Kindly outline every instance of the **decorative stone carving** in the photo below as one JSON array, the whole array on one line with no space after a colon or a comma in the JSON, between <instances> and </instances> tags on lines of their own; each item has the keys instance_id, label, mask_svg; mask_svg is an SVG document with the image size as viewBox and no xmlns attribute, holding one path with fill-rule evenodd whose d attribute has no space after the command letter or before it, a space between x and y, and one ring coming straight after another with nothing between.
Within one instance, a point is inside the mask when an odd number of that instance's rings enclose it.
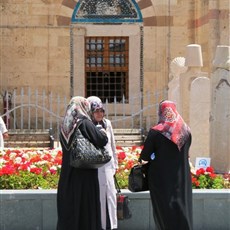
<instances>
[{"instance_id":1,"label":"decorative stone carving","mask_svg":"<svg viewBox=\"0 0 230 230\"><path fill-rule=\"evenodd\" d=\"M115 5L116 6L111 6L107 3L109 2L98 2L96 5L96 14L99 15L116 15L118 14L117 10L117 6Z\"/></svg>"},{"instance_id":2,"label":"decorative stone carving","mask_svg":"<svg viewBox=\"0 0 230 230\"><path fill-rule=\"evenodd\" d=\"M171 100L175 102L177 106L177 109L180 113L181 108L180 97L180 82L179 78L181 73L185 73L187 71L188 67L185 66L185 58L183 57L178 57L174 58L170 65L171 72L170 73L170 79L171 79L168 84L168 96L169 100Z\"/></svg>"},{"instance_id":3,"label":"decorative stone carving","mask_svg":"<svg viewBox=\"0 0 230 230\"><path fill-rule=\"evenodd\" d=\"M188 67L185 66L185 57L177 57L173 59L170 65L171 72L173 76L178 76L182 73L186 72L188 68Z\"/></svg>"}]
</instances>

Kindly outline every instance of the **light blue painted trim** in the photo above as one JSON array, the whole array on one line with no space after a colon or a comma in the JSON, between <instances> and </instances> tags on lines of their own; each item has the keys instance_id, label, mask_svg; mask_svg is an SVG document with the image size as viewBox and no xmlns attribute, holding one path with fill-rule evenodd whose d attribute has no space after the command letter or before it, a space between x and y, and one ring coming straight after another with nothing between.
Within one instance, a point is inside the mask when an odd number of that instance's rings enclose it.
<instances>
[{"instance_id":1,"label":"light blue painted trim","mask_svg":"<svg viewBox=\"0 0 230 230\"><path fill-rule=\"evenodd\" d=\"M112 24L129 23L141 23L143 22L143 18L141 12L141 11L138 5L135 1L136 0L131 0L132 3L135 7L137 14L137 18L118 18L120 19L112 18L76 18L75 16L77 13L80 7L82 1L78 1L74 9L71 20L72 23L107 23Z\"/></svg>"},{"instance_id":2,"label":"light blue painted trim","mask_svg":"<svg viewBox=\"0 0 230 230\"><path fill-rule=\"evenodd\" d=\"M80 19L76 19L73 21L72 19L72 23L109 23L113 24L128 23L142 23L143 21L139 19L111 19L113 18L109 19L101 19L103 18L99 19L100 18L92 19L88 18L82 19L84 18L78 18Z\"/></svg>"},{"instance_id":3,"label":"light blue painted trim","mask_svg":"<svg viewBox=\"0 0 230 230\"><path fill-rule=\"evenodd\" d=\"M143 19L141 11L136 1L135 0L131 0L134 5L136 10L137 10L139 21L140 19L142 23L143 21Z\"/></svg>"},{"instance_id":4,"label":"light blue painted trim","mask_svg":"<svg viewBox=\"0 0 230 230\"><path fill-rule=\"evenodd\" d=\"M75 16L79 9L81 1L78 1L75 7L72 15L71 22L75 22L76 21Z\"/></svg>"}]
</instances>

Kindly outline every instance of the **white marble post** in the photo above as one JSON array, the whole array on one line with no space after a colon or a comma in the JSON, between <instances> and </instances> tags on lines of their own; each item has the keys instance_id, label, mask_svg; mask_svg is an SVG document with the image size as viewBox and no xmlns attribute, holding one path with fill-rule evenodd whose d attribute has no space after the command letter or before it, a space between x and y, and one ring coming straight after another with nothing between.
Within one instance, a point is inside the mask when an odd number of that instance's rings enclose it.
<instances>
[{"instance_id":1,"label":"white marble post","mask_svg":"<svg viewBox=\"0 0 230 230\"><path fill-rule=\"evenodd\" d=\"M230 168L230 46L224 46L220 45L222 46L217 46L216 51L215 57L213 61L214 71L211 76L211 103L210 126L210 148L211 164L217 172L224 173L229 172Z\"/></svg>"},{"instance_id":2,"label":"white marble post","mask_svg":"<svg viewBox=\"0 0 230 230\"><path fill-rule=\"evenodd\" d=\"M187 71L188 67L185 66L185 58L183 57L178 57L174 58L170 65L170 80L168 84L168 99L175 102L177 107L178 112L181 113L181 109L180 92L180 75L181 73L185 73Z\"/></svg>"},{"instance_id":3,"label":"white marble post","mask_svg":"<svg viewBox=\"0 0 230 230\"><path fill-rule=\"evenodd\" d=\"M192 136L192 144L190 150L190 157L191 161L195 166L196 157L210 157L209 141L210 133L210 125L209 121L210 111L210 79L206 77L198 77L193 81L191 85L190 100L190 114L189 112L190 120L190 125Z\"/></svg>"},{"instance_id":4,"label":"white marble post","mask_svg":"<svg viewBox=\"0 0 230 230\"><path fill-rule=\"evenodd\" d=\"M201 72L201 68L203 65L203 61L202 57L201 46L196 44L191 44L186 47L185 67L186 66L188 67L188 71L180 75L180 90L181 110L181 114L185 121L189 124L189 115L190 105L189 107L190 99L190 94L191 84L194 79L198 77L207 77L208 75L207 73Z\"/></svg>"}]
</instances>

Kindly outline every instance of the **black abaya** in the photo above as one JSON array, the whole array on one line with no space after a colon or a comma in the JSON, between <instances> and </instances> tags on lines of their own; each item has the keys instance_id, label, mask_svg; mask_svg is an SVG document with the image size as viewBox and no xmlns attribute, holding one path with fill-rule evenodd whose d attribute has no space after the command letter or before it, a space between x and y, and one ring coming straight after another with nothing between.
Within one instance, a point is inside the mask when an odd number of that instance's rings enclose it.
<instances>
[{"instance_id":1,"label":"black abaya","mask_svg":"<svg viewBox=\"0 0 230 230\"><path fill-rule=\"evenodd\" d=\"M141 159L145 160L150 162L149 172L148 173L150 193L153 209L154 220L159 230L192 230L192 188L190 170L188 158L188 151L191 144L191 134L180 152L178 149L177 145L164 136L158 131L151 129L145 142L141 155ZM151 160L150 156L151 156L153 152L155 155L155 159Z\"/></svg>"}]
</instances>

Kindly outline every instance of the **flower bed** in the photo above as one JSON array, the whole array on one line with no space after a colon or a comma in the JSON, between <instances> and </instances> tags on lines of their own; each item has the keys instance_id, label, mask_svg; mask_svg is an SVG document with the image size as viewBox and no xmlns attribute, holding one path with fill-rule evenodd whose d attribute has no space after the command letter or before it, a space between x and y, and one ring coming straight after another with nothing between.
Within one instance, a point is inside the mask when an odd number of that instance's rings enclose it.
<instances>
[{"instance_id":1,"label":"flower bed","mask_svg":"<svg viewBox=\"0 0 230 230\"><path fill-rule=\"evenodd\" d=\"M57 149L52 150L44 149L42 150L30 148L28 149L5 149L5 151L0 150L0 189L46 189L57 188L58 179L61 167L62 157L62 151Z\"/></svg>"},{"instance_id":2,"label":"flower bed","mask_svg":"<svg viewBox=\"0 0 230 230\"><path fill-rule=\"evenodd\" d=\"M215 189L230 188L230 174L220 175L218 175L214 173L214 169L211 167L207 167L206 169L202 168L196 170L195 174L192 174L192 187L195 189Z\"/></svg>"},{"instance_id":3,"label":"flower bed","mask_svg":"<svg viewBox=\"0 0 230 230\"><path fill-rule=\"evenodd\" d=\"M128 178L130 171L130 170L133 166L133 165L137 164L143 146L134 146L132 147L117 147L117 153L118 163L119 167L116 173L116 177L120 188L127 188L128 186Z\"/></svg>"},{"instance_id":4,"label":"flower bed","mask_svg":"<svg viewBox=\"0 0 230 230\"><path fill-rule=\"evenodd\" d=\"M0 150L0 189L53 189L57 188L58 181L61 167L62 157L62 151L59 149L47 150L49 149L36 149L31 148L27 149L8 149ZM117 153L119 166L116 175L120 188L127 188L128 184L128 177L130 170L134 164L136 164L143 146L123 147L117 146ZM193 188L205 188L212 189L229 188L229 175L216 175L211 167L206 169L200 169L193 173L192 176Z\"/></svg>"}]
</instances>

